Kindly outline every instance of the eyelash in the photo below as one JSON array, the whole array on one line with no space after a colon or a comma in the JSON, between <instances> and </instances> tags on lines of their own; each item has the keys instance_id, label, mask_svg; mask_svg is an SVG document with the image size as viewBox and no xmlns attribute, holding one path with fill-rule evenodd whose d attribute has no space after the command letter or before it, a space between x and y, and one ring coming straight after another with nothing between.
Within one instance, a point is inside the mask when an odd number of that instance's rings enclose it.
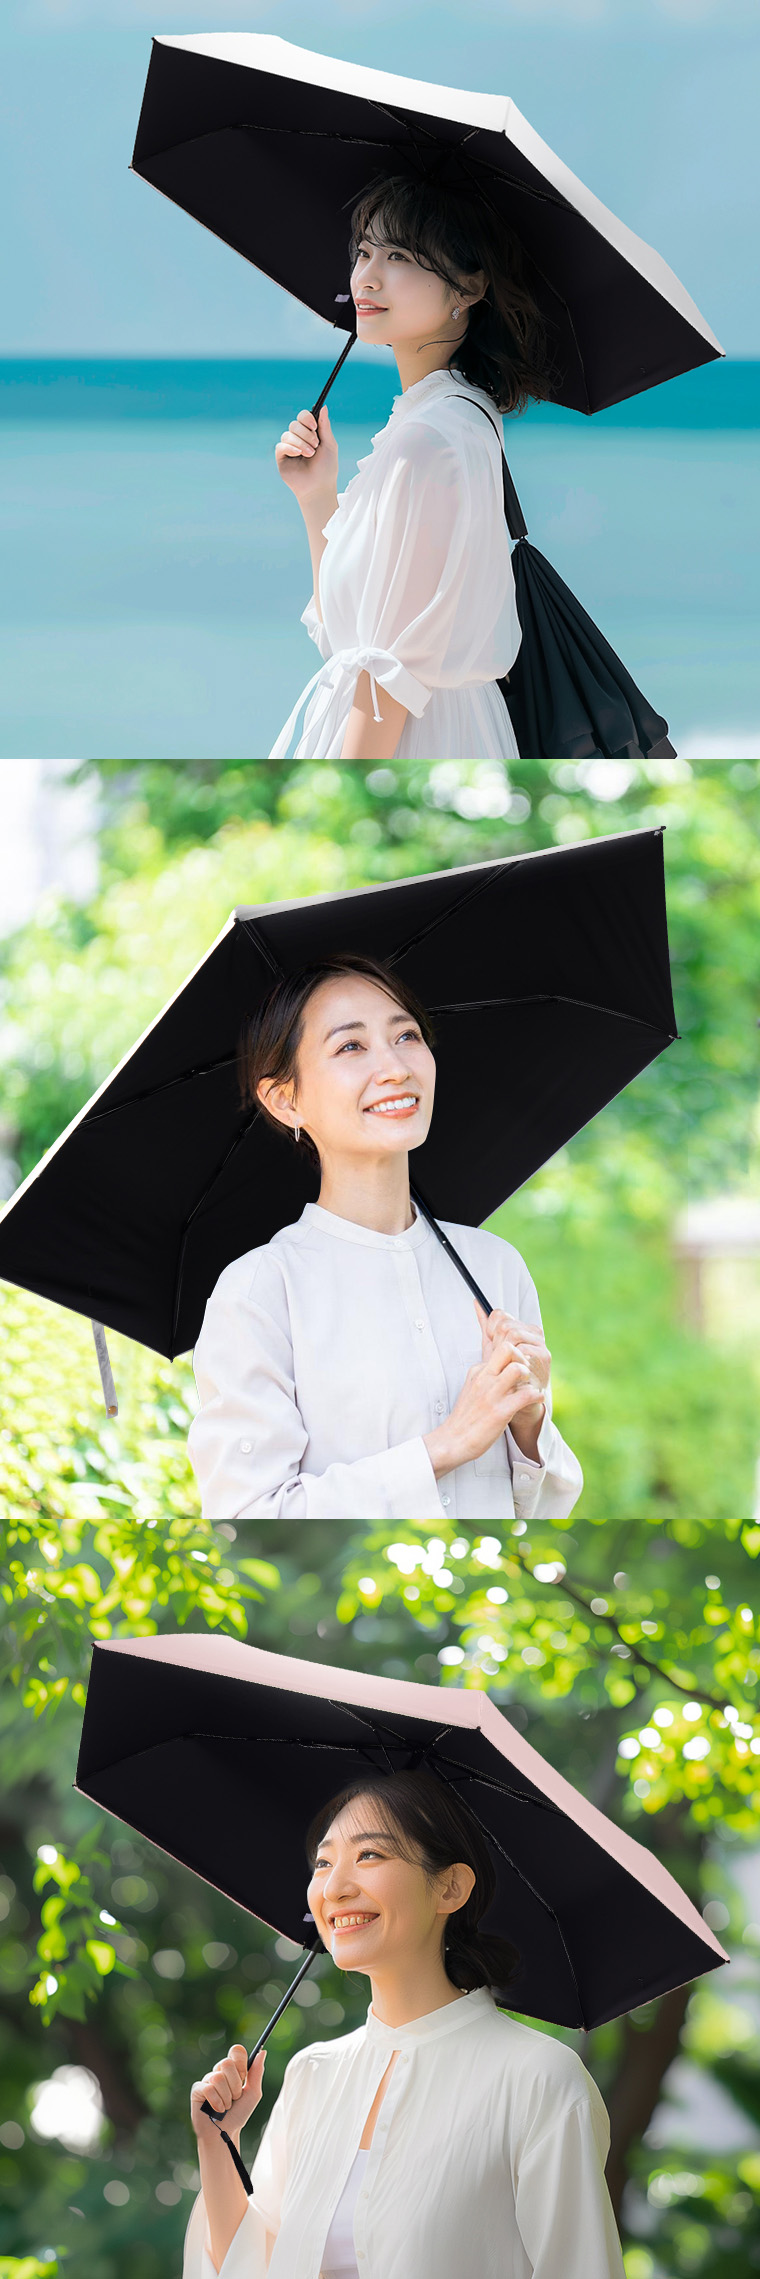
<instances>
[{"instance_id":1,"label":"eyelash","mask_svg":"<svg viewBox=\"0 0 760 2279\"><path fill-rule=\"evenodd\" d=\"M359 1854L359 1858L372 1857L379 1858L383 1856L372 1847L365 1846ZM323 1856L318 1856L314 1864L314 1874L321 1867L327 1866L330 1864Z\"/></svg>"},{"instance_id":2,"label":"eyelash","mask_svg":"<svg viewBox=\"0 0 760 2279\"><path fill-rule=\"evenodd\" d=\"M337 1057L357 1046L361 1048L361 1039L348 1039L335 1055ZM409 1037L416 1041L421 1041L420 1032L414 1028L410 1028L401 1033L395 1042L400 1043L405 1037Z\"/></svg>"},{"instance_id":3,"label":"eyelash","mask_svg":"<svg viewBox=\"0 0 760 2279\"><path fill-rule=\"evenodd\" d=\"M388 259L396 258L402 261L407 261L409 257L399 248L390 248L388 251ZM369 254L365 248L360 248L356 259L369 258Z\"/></svg>"}]
</instances>

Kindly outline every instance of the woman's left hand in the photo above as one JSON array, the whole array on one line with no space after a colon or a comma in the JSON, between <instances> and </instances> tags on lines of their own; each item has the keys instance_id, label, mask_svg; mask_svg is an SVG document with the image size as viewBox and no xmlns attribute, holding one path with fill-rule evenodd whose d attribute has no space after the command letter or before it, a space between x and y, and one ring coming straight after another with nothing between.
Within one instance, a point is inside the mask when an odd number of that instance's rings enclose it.
<instances>
[{"instance_id":1,"label":"woman's left hand","mask_svg":"<svg viewBox=\"0 0 760 2279\"><path fill-rule=\"evenodd\" d=\"M545 1343L540 1325L524 1323L501 1310L495 1309L488 1316L475 1300L482 1336L482 1358L487 1360L497 1345L505 1345L513 1351L515 1356L528 1365L536 1396L534 1404L521 1410L522 1425L540 1424L545 1410L545 1396L549 1388L551 1369L551 1354Z\"/></svg>"}]
</instances>

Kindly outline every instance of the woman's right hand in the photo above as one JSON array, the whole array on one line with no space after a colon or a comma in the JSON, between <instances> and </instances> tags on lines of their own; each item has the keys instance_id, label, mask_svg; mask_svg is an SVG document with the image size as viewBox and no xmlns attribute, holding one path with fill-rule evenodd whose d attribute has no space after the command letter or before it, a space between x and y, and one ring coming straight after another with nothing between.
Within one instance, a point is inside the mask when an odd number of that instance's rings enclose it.
<instances>
[{"instance_id":1,"label":"woman's right hand","mask_svg":"<svg viewBox=\"0 0 760 2279\"><path fill-rule=\"evenodd\" d=\"M304 409L284 432L275 450L277 468L282 478L305 509L324 498L332 501L336 494L338 471L338 446L331 428L328 409L325 404L320 411L318 424L310 410Z\"/></svg>"},{"instance_id":2,"label":"woman's right hand","mask_svg":"<svg viewBox=\"0 0 760 2279\"><path fill-rule=\"evenodd\" d=\"M206 2145L219 2138L220 2123L235 2141L261 2099L266 2048L260 2052L249 2071L245 2045L233 2045L227 2057L201 2079L193 2084L191 2095L191 2123L199 2144ZM201 2109L204 2100L208 2101L219 2115L219 2123L212 2121Z\"/></svg>"},{"instance_id":3,"label":"woman's right hand","mask_svg":"<svg viewBox=\"0 0 760 2279\"><path fill-rule=\"evenodd\" d=\"M537 1386L530 1369L508 1339L502 1338L494 1347L488 1359L469 1367L460 1393L448 1417L424 1437L435 1475L439 1479L465 1462L477 1460L498 1440L514 1417L522 1410L535 1406Z\"/></svg>"}]
</instances>

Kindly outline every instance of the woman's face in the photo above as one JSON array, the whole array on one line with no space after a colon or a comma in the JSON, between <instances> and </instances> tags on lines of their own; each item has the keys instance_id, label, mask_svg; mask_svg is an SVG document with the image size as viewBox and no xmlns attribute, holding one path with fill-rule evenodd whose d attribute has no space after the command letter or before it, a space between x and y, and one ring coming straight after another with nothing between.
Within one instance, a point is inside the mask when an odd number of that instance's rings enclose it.
<instances>
[{"instance_id":1,"label":"woman's face","mask_svg":"<svg viewBox=\"0 0 760 2279\"><path fill-rule=\"evenodd\" d=\"M258 1091L276 1115L292 1126L297 1120L315 1141L323 1164L348 1155L362 1155L368 1159L402 1153L421 1144L428 1134L433 1108L436 1064L416 1022L383 988L363 976L329 979L315 989L305 1009L295 1085L271 1086L265 1080Z\"/></svg>"},{"instance_id":2,"label":"woman's face","mask_svg":"<svg viewBox=\"0 0 760 2279\"><path fill-rule=\"evenodd\" d=\"M421 1864L399 1856L393 1837L378 1824L380 1819L372 1794L352 1799L326 1832L316 1858L308 1890L308 1904L327 1952L339 1968L364 1970L371 1974L397 1961L408 1966L410 1955L428 1948L433 1955L440 1953L445 1917L465 1903L475 1881L473 1870L460 1862L429 1881Z\"/></svg>"},{"instance_id":3,"label":"woman's face","mask_svg":"<svg viewBox=\"0 0 760 2279\"><path fill-rule=\"evenodd\" d=\"M396 347L405 343L431 342L451 329L453 307L459 307L461 317L472 302L482 297L486 279L462 280L462 291L456 291L443 278L418 263L411 253L394 245L379 243L365 237L360 241L351 278L351 290L357 313L357 338ZM462 330L461 323L456 329L457 338Z\"/></svg>"}]
</instances>

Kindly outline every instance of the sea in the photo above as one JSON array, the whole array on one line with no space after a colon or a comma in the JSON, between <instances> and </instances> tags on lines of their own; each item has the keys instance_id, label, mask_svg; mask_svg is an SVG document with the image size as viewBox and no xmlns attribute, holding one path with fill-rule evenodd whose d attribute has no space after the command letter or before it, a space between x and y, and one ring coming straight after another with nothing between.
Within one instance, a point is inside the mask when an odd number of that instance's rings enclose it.
<instances>
[{"instance_id":1,"label":"sea","mask_svg":"<svg viewBox=\"0 0 760 2279\"><path fill-rule=\"evenodd\" d=\"M321 390L330 362L270 360L13 359L0 363L0 755L4 757L258 757L266 754L319 659L299 620L312 587L300 511L277 477L272 451L283 427ZM544 405L506 423L507 454L531 535L595 619L668 725L682 756L760 756L760 363L726 359L590 418ZM388 417L399 385L394 363L355 359L339 374L330 401L344 484Z\"/></svg>"}]
</instances>

